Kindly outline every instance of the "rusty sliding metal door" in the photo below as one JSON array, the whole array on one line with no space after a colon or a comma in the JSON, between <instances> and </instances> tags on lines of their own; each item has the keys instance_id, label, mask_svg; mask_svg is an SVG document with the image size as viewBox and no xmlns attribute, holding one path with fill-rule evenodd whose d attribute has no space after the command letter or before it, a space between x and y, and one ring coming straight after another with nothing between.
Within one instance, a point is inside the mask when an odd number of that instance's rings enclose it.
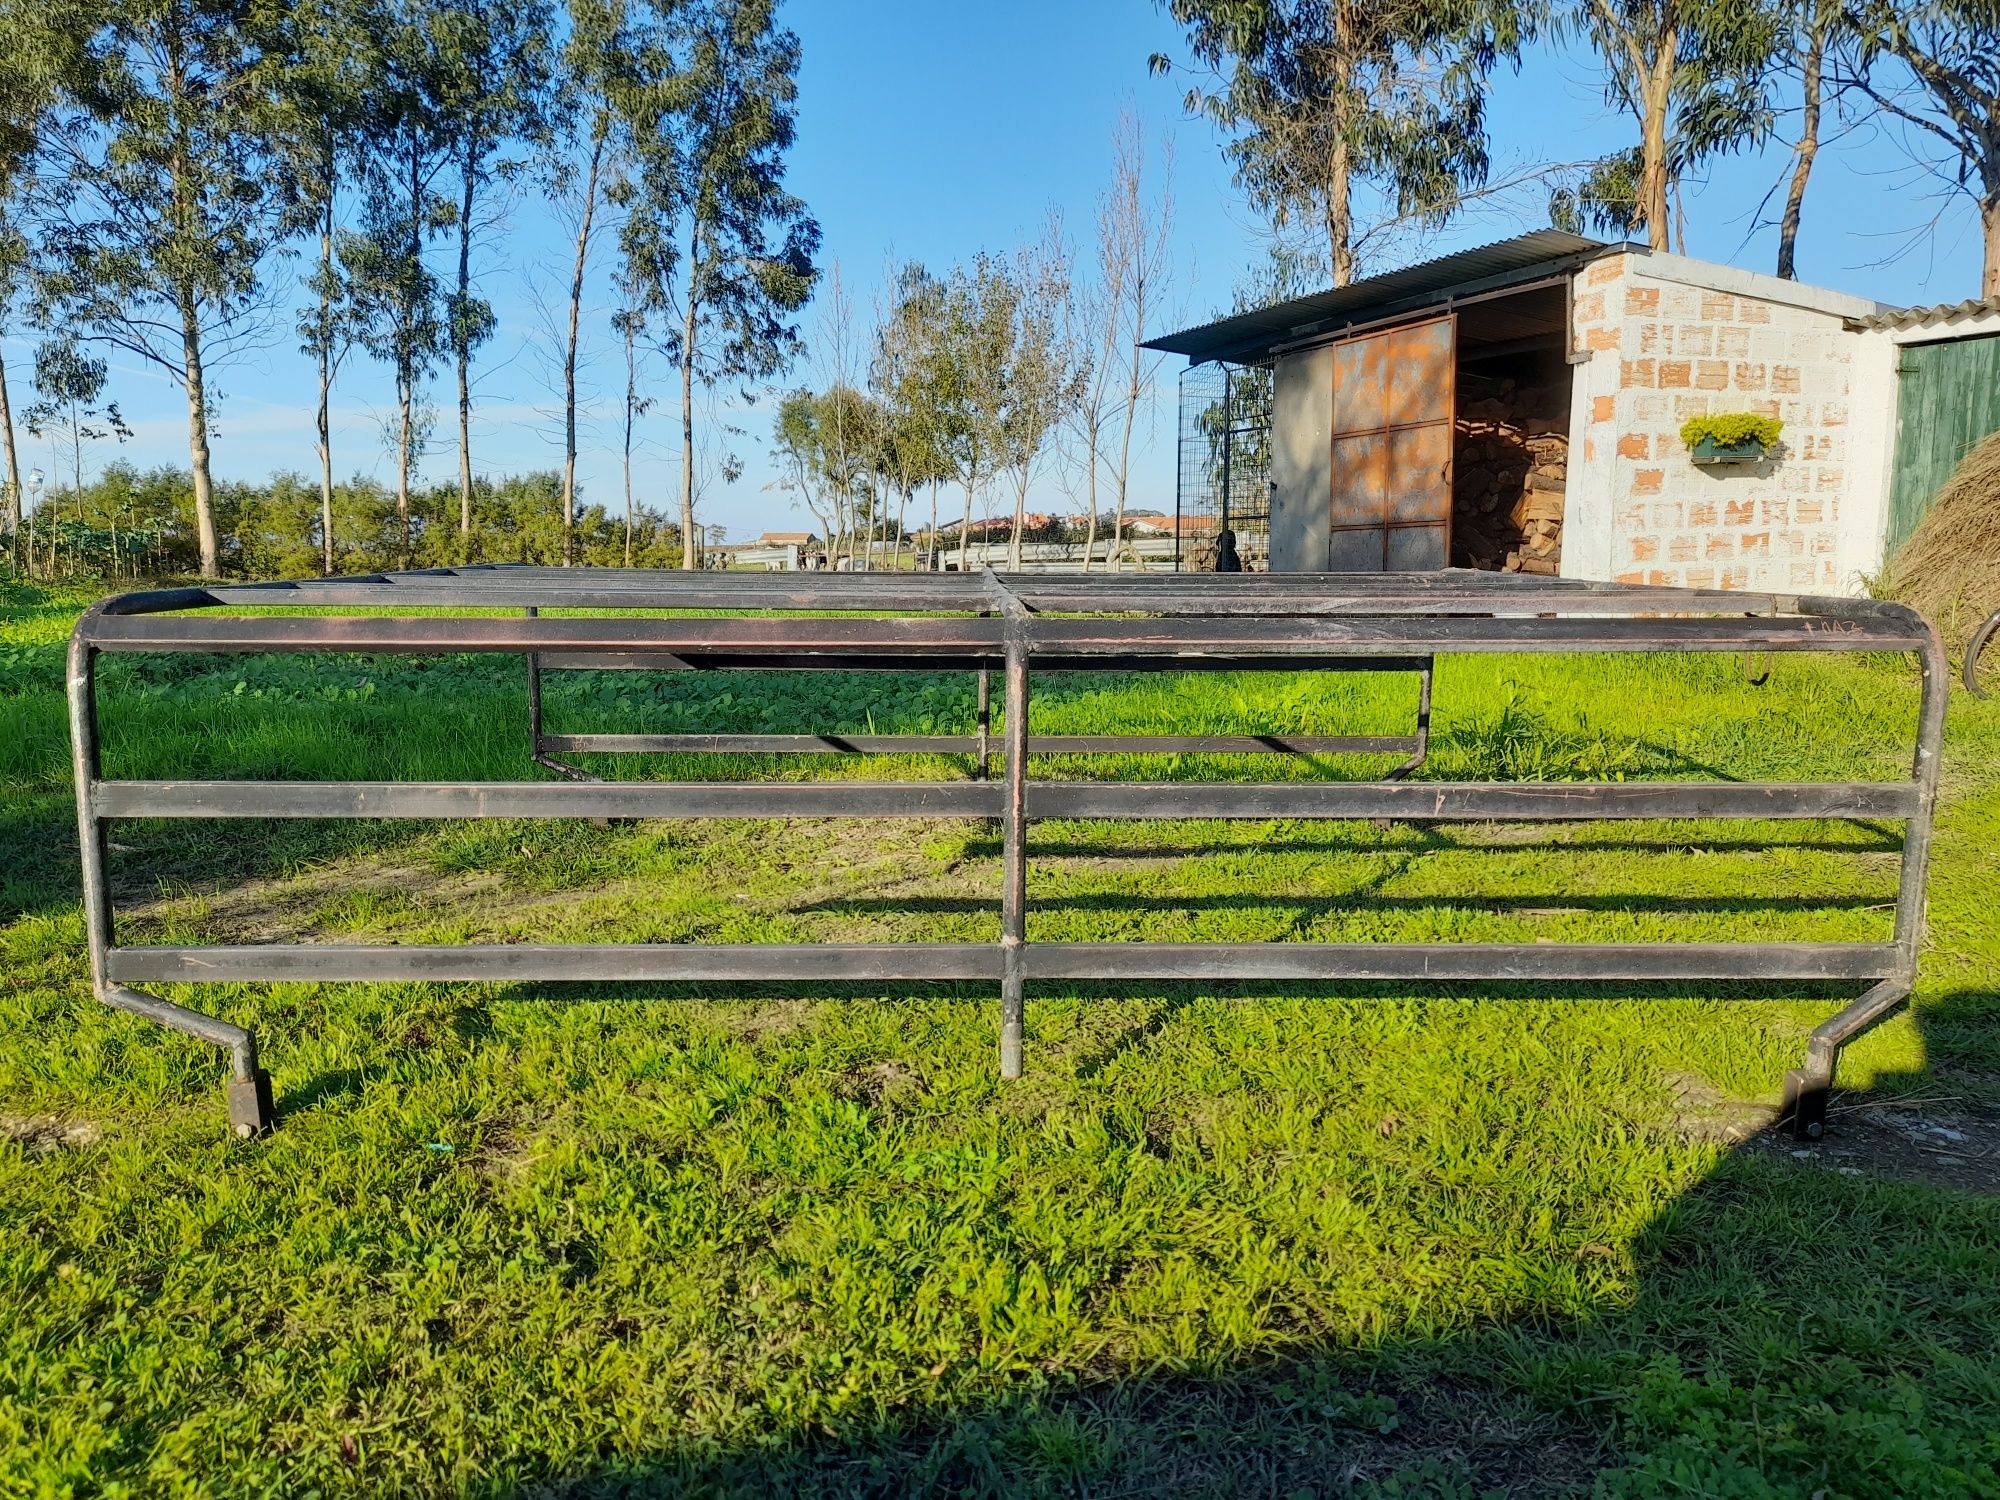
<instances>
[{"instance_id":1,"label":"rusty sliding metal door","mask_svg":"<svg viewBox=\"0 0 2000 1500\"><path fill-rule=\"evenodd\" d=\"M1333 346L1329 569L1338 572L1402 572L1444 569L1449 559L1455 402L1455 315L1447 315L1366 335Z\"/></svg>"}]
</instances>

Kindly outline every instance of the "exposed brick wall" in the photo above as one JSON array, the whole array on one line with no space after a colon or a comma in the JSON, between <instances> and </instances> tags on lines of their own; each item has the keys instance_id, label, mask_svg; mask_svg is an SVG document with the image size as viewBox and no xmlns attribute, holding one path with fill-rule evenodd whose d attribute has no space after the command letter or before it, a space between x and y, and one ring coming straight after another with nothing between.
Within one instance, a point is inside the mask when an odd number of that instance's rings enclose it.
<instances>
[{"instance_id":1,"label":"exposed brick wall","mask_svg":"<svg viewBox=\"0 0 2000 1500\"><path fill-rule=\"evenodd\" d=\"M1574 302L1574 348L1589 359L1578 366L1564 572L1633 582L1782 591L1839 591L1840 504L1847 482L1849 404L1857 342L1834 314L1645 276L1644 257L1616 256L1592 263L1579 275ZM1778 417L1785 425L1780 449L1772 460L1753 466L1696 467L1679 438L1679 427L1690 415L1748 410ZM1593 514L1577 513L1586 494Z\"/></svg>"}]
</instances>

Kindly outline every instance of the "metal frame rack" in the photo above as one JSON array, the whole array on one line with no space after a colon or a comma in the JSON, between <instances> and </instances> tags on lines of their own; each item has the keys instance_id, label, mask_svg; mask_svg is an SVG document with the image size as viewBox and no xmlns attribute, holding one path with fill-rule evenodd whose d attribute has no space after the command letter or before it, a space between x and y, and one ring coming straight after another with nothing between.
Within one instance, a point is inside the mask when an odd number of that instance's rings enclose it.
<instances>
[{"instance_id":1,"label":"metal frame rack","mask_svg":"<svg viewBox=\"0 0 2000 1500\"><path fill-rule=\"evenodd\" d=\"M245 1136L274 1123L270 1086L250 1031L134 987L184 981L993 981L1000 990L1000 1072L1021 1074L1025 988L1039 980L1868 981L1868 991L1812 1033L1805 1066L1787 1077L1787 1110L1798 1135L1819 1136L1840 1048L1907 996L1915 980L1949 668L1935 632L1918 614L1890 603L1615 585L1451 570L1425 574L1060 576L727 575L484 567L280 584L222 585L124 595L92 606L71 637L68 683L91 975L98 999L231 1051L230 1121ZM767 818L840 816L994 818L1003 832L999 944L685 945L121 946L106 875L108 823L130 818ZM960 781L342 783L104 779L99 761L95 667L102 652L500 654L555 664L679 670L1000 671L1004 679L1003 778ZM1906 824L1893 934L1887 943L1483 944L1032 942L1026 933L1027 827L1034 819L1164 819L1511 821L1654 819L1873 819ZM1435 653L1893 652L1917 656L1923 688L1910 778L1887 782L1091 782L1031 778L1028 759L1041 751L1181 747L1184 740L1122 735L1072 742L1027 734L1032 677L1049 672L1372 669L1425 673ZM541 736L542 748L915 749L929 741L769 737L620 737ZM228 607L292 605L355 610L402 606L501 607L521 616L226 614ZM1202 751L1302 749L1303 741L1202 735L1184 743ZM984 752L984 734L940 747ZM610 613L664 609L699 612L665 617Z\"/></svg>"}]
</instances>

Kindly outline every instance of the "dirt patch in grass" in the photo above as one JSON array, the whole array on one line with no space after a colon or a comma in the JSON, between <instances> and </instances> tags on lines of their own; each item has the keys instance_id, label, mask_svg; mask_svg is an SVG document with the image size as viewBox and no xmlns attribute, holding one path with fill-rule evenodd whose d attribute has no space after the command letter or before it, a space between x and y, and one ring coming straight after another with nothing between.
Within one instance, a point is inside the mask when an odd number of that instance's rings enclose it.
<instances>
[{"instance_id":1,"label":"dirt patch in grass","mask_svg":"<svg viewBox=\"0 0 2000 1500\"><path fill-rule=\"evenodd\" d=\"M821 1002L814 1000L732 1000L725 997L708 1002L707 1016L720 1031L754 1046L761 1042L778 1040L809 1029L815 1025L821 1010Z\"/></svg>"},{"instance_id":2,"label":"dirt patch in grass","mask_svg":"<svg viewBox=\"0 0 2000 1500\"><path fill-rule=\"evenodd\" d=\"M1398 1429L1359 1454L1349 1473L1349 1483L1378 1481L1438 1466L1466 1474L1481 1495L1540 1496L1579 1494L1589 1491L1592 1479L1611 1457L1601 1441L1518 1402L1500 1402L1488 1393L1446 1384L1398 1396L1401 1419Z\"/></svg>"},{"instance_id":3,"label":"dirt patch in grass","mask_svg":"<svg viewBox=\"0 0 2000 1500\"><path fill-rule=\"evenodd\" d=\"M1758 1136L1751 1145L1760 1155L1846 1176L1883 1178L2000 1197L2000 1117L1970 1110L1957 1101L1836 1100L1829 1112L1828 1133L1822 1141L1809 1144L1792 1140L1788 1132L1773 1130Z\"/></svg>"},{"instance_id":4,"label":"dirt patch in grass","mask_svg":"<svg viewBox=\"0 0 2000 1500\"><path fill-rule=\"evenodd\" d=\"M95 1144L101 1137L101 1130L92 1122L53 1116L24 1116L0 1114L0 1138L23 1149L29 1156L44 1156Z\"/></svg>"},{"instance_id":5,"label":"dirt patch in grass","mask_svg":"<svg viewBox=\"0 0 2000 1500\"><path fill-rule=\"evenodd\" d=\"M516 1181L525 1175L535 1156L535 1141L522 1130L510 1125L497 1125L486 1129L475 1147L464 1155L466 1165L483 1177L496 1182L507 1183Z\"/></svg>"},{"instance_id":6,"label":"dirt patch in grass","mask_svg":"<svg viewBox=\"0 0 2000 1500\"><path fill-rule=\"evenodd\" d=\"M925 1093L925 1084L915 1068L903 1061L884 1060L847 1070L840 1075L834 1086L835 1092L844 1098L871 1105L892 1104Z\"/></svg>"},{"instance_id":7,"label":"dirt patch in grass","mask_svg":"<svg viewBox=\"0 0 2000 1500\"><path fill-rule=\"evenodd\" d=\"M177 891L129 901L121 893L121 920L131 922L134 933L151 936L164 924L194 918L215 942L248 943L295 941L330 923L366 923L376 916L432 918L475 907L487 914L547 898L508 890L504 877L495 871L441 877L435 870L387 857L360 857L290 876L257 879L208 892Z\"/></svg>"},{"instance_id":8,"label":"dirt patch in grass","mask_svg":"<svg viewBox=\"0 0 2000 1500\"><path fill-rule=\"evenodd\" d=\"M1778 1112L1773 1105L1728 1096L1706 1079L1694 1074L1672 1074L1667 1081L1672 1092L1673 1129L1684 1138L1736 1145L1774 1127Z\"/></svg>"}]
</instances>

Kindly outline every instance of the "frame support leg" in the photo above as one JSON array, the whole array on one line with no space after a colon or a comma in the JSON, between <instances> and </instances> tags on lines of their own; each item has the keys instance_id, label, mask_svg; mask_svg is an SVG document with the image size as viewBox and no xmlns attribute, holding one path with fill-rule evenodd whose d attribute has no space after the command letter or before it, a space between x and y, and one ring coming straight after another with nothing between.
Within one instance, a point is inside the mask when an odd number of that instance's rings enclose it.
<instances>
[{"instance_id":1,"label":"frame support leg","mask_svg":"<svg viewBox=\"0 0 2000 1500\"><path fill-rule=\"evenodd\" d=\"M526 658L531 759L533 763L570 781L594 784L601 779L546 752L544 748L544 718L541 671L538 655L530 653ZM527 618L538 618L539 609L530 605L523 610ZM597 826L611 826L611 819L592 819Z\"/></svg>"},{"instance_id":2,"label":"frame support leg","mask_svg":"<svg viewBox=\"0 0 2000 1500\"><path fill-rule=\"evenodd\" d=\"M148 993L112 982L100 988L98 998L107 1005L228 1050L231 1055L231 1075L226 1084L231 1131L244 1140L268 1132L275 1126L276 1117L270 1075L260 1066L256 1036L245 1028L168 1002Z\"/></svg>"},{"instance_id":3,"label":"frame support leg","mask_svg":"<svg viewBox=\"0 0 2000 1500\"><path fill-rule=\"evenodd\" d=\"M1847 1043L1879 1022L1905 1000L1911 991L1908 983L1899 979L1880 982L1810 1034L1805 1065L1786 1074L1780 1121L1789 1124L1794 1140L1819 1141L1825 1133L1829 1100L1841 1051Z\"/></svg>"},{"instance_id":4,"label":"frame support leg","mask_svg":"<svg viewBox=\"0 0 2000 1500\"><path fill-rule=\"evenodd\" d=\"M983 666L976 676L976 728L977 744L973 779L982 781L990 779L991 688L991 671ZM988 618L992 612L982 610L979 617Z\"/></svg>"},{"instance_id":5,"label":"frame support leg","mask_svg":"<svg viewBox=\"0 0 2000 1500\"><path fill-rule=\"evenodd\" d=\"M1025 986L1026 819L1025 814L1029 704L1027 652L1018 632L1009 632L1005 673L1006 795L1003 822L1002 912L1001 917L1002 968L1000 1072L1003 1079L1018 1079L1023 1073Z\"/></svg>"},{"instance_id":6,"label":"frame support leg","mask_svg":"<svg viewBox=\"0 0 2000 1500\"><path fill-rule=\"evenodd\" d=\"M1414 738L1415 744L1411 755L1387 773L1384 780L1397 781L1405 779L1421 767L1427 759L1433 696L1434 658L1426 658L1419 675L1419 694Z\"/></svg>"}]
</instances>

